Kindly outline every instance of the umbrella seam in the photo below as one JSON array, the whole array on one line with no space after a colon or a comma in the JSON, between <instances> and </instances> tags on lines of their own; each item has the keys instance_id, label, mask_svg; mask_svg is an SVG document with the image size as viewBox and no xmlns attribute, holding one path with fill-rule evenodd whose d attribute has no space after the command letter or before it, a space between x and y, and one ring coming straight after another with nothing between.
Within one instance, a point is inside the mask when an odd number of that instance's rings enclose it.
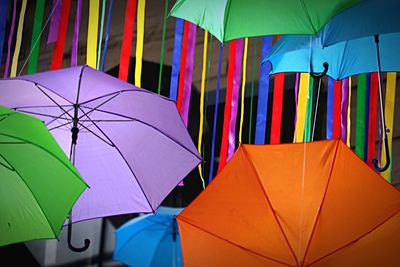
<instances>
[{"instance_id":1,"label":"umbrella seam","mask_svg":"<svg viewBox=\"0 0 400 267\"><path fill-rule=\"evenodd\" d=\"M313 34L316 34L318 32L315 27L311 19L310 13L309 13L307 8L303 0L299 0L300 4L301 5L306 16L312 28L313 32Z\"/></svg>"},{"instance_id":2,"label":"umbrella seam","mask_svg":"<svg viewBox=\"0 0 400 267\"><path fill-rule=\"evenodd\" d=\"M251 254L254 254L263 258L282 264L286 266L295 267L295 265L291 265L276 259L261 254L257 252L252 251L249 249L233 242L216 234L211 232L207 230L188 221L184 216L180 215L177 217L179 222L179 220L192 226L212 236L228 243Z\"/></svg>"},{"instance_id":3,"label":"umbrella seam","mask_svg":"<svg viewBox=\"0 0 400 267\"><path fill-rule=\"evenodd\" d=\"M338 81L339 79L341 80L348 77L349 76L345 77L342 77L342 75L344 59L345 58L344 55L348 45L348 40L346 40L345 43L343 50L343 52L341 56L341 59L339 69L339 73L340 71L338 78L337 76Z\"/></svg>"},{"instance_id":4,"label":"umbrella seam","mask_svg":"<svg viewBox=\"0 0 400 267\"><path fill-rule=\"evenodd\" d=\"M223 34L221 43L223 43L225 40L226 42L225 37L226 33L227 21L230 9L231 1L232 0L227 0L225 8L224 17L223 29L223 33L221 34Z\"/></svg>"},{"instance_id":5,"label":"umbrella seam","mask_svg":"<svg viewBox=\"0 0 400 267\"><path fill-rule=\"evenodd\" d=\"M281 232L285 239L286 243L288 246L296 263L298 263L298 259L297 259L293 249L290 244L280 222L277 217L276 210L274 209L265 189L262 183L256 168L251 158L247 152L247 151L244 144L242 147L242 149L248 162L250 166L254 172L258 182L270 207L273 213L275 219L281 231Z\"/></svg>"},{"instance_id":6,"label":"umbrella seam","mask_svg":"<svg viewBox=\"0 0 400 267\"><path fill-rule=\"evenodd\" d=\"M307 244L303 259L302 265L303 265L308 253L310 245L314 236L315 231L317 223L318 223L323 205L326 198L327 193L330 183L334 166L336 161L338 149L340 144L339 140L336 140L336 146L334 155L328 178L327 184L325 190L323 197L323 198L319 207L318 213L314 223L313 228L311 233L310 238Z\"/></svg>"}]
</instances>

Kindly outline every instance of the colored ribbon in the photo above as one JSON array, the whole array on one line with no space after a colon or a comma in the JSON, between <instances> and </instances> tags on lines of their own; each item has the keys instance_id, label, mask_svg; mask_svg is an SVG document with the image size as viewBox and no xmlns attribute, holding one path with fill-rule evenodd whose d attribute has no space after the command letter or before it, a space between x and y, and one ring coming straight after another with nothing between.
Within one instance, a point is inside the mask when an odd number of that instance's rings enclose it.
<instances>
[{"instance_id":1,"label":"colored ribbon","mask_svg":"<svg viewBox=\"0 0 400 267\"><path fill-rule=\"evenodd\" d=\"M396 72L388 72L387 75L386 84L385 107L385 118L386 126L388 130L387 134L389 150L389 154L392 159L392 148L393 128L394 110L395 102L396 80ZM389 168L385 171L381 173L384 178L390 182L392 181L392 162L391 160ZM386 155L384 150L382 147L382 153L381 158L382 162L386 162Z\"/></svg>"},{"instance_id":2,"label":"colored ribbon","mask_svg":"<svg viewBox=\"0 0 400 267\"><path fill-rule=\"evenodd\" d=\"M228 162L235 152L236 138L236 125L238 110L238 102L240 85L241 71L242 67L243 43L243 39L237 39L236 49L235 64L233 77L232 92L231 111L229 127L228 142L228 146L227 160Z\"/></svg>"},{"instance_id":3,"label":"colored ribbon","mask_svg":"<svg viewBox=\"0 0 400 267\"><path fill-rule=\"evenodd\" d=\"M304 140L305 119L306 115L307 98L310 80L310 75L307 73L301 73L300 75L299 92L298 97L297 114L297 118L295 130L295 136L294 141L297 142L303 142Z\"/></svg>"},{"instance_id":4,"label":"colored ribbon","mask_svg":"<svg viewBox=\"0 0 400 267\"><path fill-rule=\"evenodd\" d=\"M7 18L8 10L8 0L0 0L0 66L2 61L3 50L5 35Z\"/></svg>"},{"instance_id":5,"label":"colored ribbon","mask_svg":"<svg viewBox=\"0 0 400 267\"><path fill-rule=\"evenodd\" d=\"M105 67L106 57L108 45L109 37L110 25L112 12L113 0L110 0L109 5L107 19L106 32L104 45L102 58L101 63L101 71L103 71L104 73Z\"/></svg>"},{"instance_id":6,"label":"colored ribbon","mask_svg":"<svg viewBox=\"0 0 400 267\"><path fill-rule=\"evenodd\" d=\"M260 71L259 88L258 93L257 114L256 119L255 140L255 144L265 144L265 138L267 115L268 107L269 85L269 79L270 65L267 61L266 63L261 64ZM272 45L272 36L263 36L262 39L262 47L261 58L266 58L270 52Z\"/></svg>"},{"instance_id":7,"label":"colored ribbon","mask_svg":"<svg viewBox=\"0 0 400 267\"><path fill-rule=\"evenodd\" d=\"M169 98L175 101L177 100L178 90L178 80L180 68L181 55L184 26L184 22L181 18L176 18L175 30L174 43L174 47L172 61L171 77L170 82L170 93Z\"/></svg>"},{"instance_id":8,"label":"colored ribbon","mask_svg":"<svg viewBox=\"0 0 400 267\"><path fill-rule=\"evenodd\" d=\"M140 87L141 87L142 62L143 54L143 49L144 29L145 9L145 5L146 1L144 0L138 0L137 21L137 31L136 48L135 69L135 86Z\"/></svg>"},{"instance_id":9,"label":"colored ribbon","mask_svg":"<svg viewBox=\"0 0 400 267\"><path fill-rule=\"evenodd\" d=\"M61 10L60 25L58 33L58 38L55 44L53 52L52 61L50 69L52 70L56 70L61 68L64 51L65 42L68 23L68 20L70 8L70 4L71 0L62 0Z\"/></svg>"},{"instance_id":10,"label":"colored ribbon","mask_svg":"<svg viewBox=\"0 0 400 267\"><path fill-rule=\"evenodd\" d=\"M375 72L370 74L371 75L370 86L370 95L368 125L368 139L367 160L367 164L372 167L373 167L372 163L372 159L375 158L375 153L376 131L377 115L377 111L378 83L378 74L379 73Z\"/></svg>"},{"instance_id":11,"label":"colored ribbon","mask_svg":"<svg viewBox=\"0 0 400 267\"><path fill-rule=\"evenodd\" d=\"M163 22L163 27L161 44L160 63L159 74L158 87L158 91L157 89L158 94L161 94L162 76L164 60L165 48L165 42L166 28L168 13L168 5L169 1L167 0L165 0L165 4Z\"/></svg>"},{"instance_id":12,"label":"colored ribbon","mask_svg":"<svg viewBox=\"0 0 400 267\"><path fill-rule=\"evenodd\" d=\"M308 87L306 105L306 109L304 135L304 141L306 142L310 142L311 140L312 126L313 111L314 85L314 78L310 76L309 79L309 83Z\"/></svg>"},{"instance_id":13,"label":"colored ribbon","mask_svg":"<svg viewBox=\"0 0 400 267\"><path fill-rule=\"evenodd\" d=\"M327 114L326 133L326 139L332 139L333 135L333 113L334 93L334 79L330 77L328 77L328 82L327 101Z\"/></svg>"},{"instance_id":14,"label":"colored ribbon","mask_svg":"<svg viewBox=\"0 0 400 267\"><path fill-rule=\"evenodd\" d=\"M209 178L209 183L212 181L214 174L215 150L216 137L217 127L218 116L219 96L220 86L221 70L222 66L223 50L223 45L222 43L220 44L219 57L218 64L217 81L215 93L215 104L213 122L213 126L212 139L210 163Z\"/></svg>"},{"instance_id":15,"label":"colored ribbon","mask_svg":"<svg viewBox=\"0 0 400 267\"><path fill-rule=\"evenodd\" d=\"M352 81L351 77L348 77L348 97L347 114L347 138L346 143L349 148L350 148L351 144L350 141L351 143L350 135L351 137L351 105L352 87Z\"/></svg>"},{"instance_id":16,"label":"colored ribbon","mask_svg":"<svg viewBox=\"0 0 400 267\"><path fill-rule=\"evenodd\" d=\"M99 0L90 0L89 11L88 31L87 42L87 53L86 59L87 65L93 68L96 68L97 58L96 60L97 54L96 55L97 49L97 45L98 29L99 7Z\"/></svg>"},{"instance_id":17,"label":"colored ribbon","mask_svg":"<svg viewBox=\"0 0 400 267\"><path fill-rule=\"evenodd\" d=\"M57 41L59 34L60 24L62 12L62 4L61 4L63 0L52 0L52 12L49 31L47 39L47 44L55 43Z\"/></svg>"},{"instance_id":18,"label":"colored ribbon","mask_svg":"<svg viewBox=\"0 0 400 267\"><path fill-rule=\"evenodd\" d=\"M207 59L207 55L208 35L208 31L204 31L203 53L202 71L201 80L200 104L199 110L200 114L199 124L198 141L198 150L201 155L202 152L202 143L203 133L204 111L204 106L205 84L206 79ZM199 163L198 168L200 177L203 183L203 190L205 187L204 180L202 172L202 165L200 164Z\"/></svg>"},{"instance_id":19,"label":"colored ribbon","mask_svg":"<svg viewBox=\"0 0 400 267\"><path fill-rule=\"evenodd\" d=\"M257 43L258 42L254 41L254 46L253 51L254 55L253 56L253 60L251 76L251 84L250 103L249 119L248 138L248 143L251 144L252 142L252 135L253 111L254 94L255 76L256 68L257 48Z\"/></svg>"},{"instance_id":20,"label":"colored ribbon","mask_svg":"<svg viewBox=\"0 0 400 267\"><path fill-rule=\"evenodd\" d=\"M185 20L184 24L183 35L182 47L180 64L179 77L178 94L176 103L179 113L181 113L183 97L184 84L185 78L184 80L186 68L186 62L188 42L189 28L189 22Z\"/></svg>"},{"instance_id":21,"label":"colored ribbon","mask_svg":"<svg viewBox=\"0 0 400 267\"><path fill-rule=\"evenodd\" d=\"M78 47L79 33L81 20L82 8L82 0L78 0L77 5L76 15L75 20L73 37L72 41L71 56L71 66L77 66L77 53Z\"/></svg>"},{"instance_id":22,"label":"colored ribbon","mask_svg":"<svg viewBox=\"0 0 400 267\"><path fill-rule=\"evenodd\" d=\"M364 131L365 129L364 137L365 135L364 142L364 157L363 159L366 163L368 159L368 140L369 122L369 118L370 108L369 110L370 104L370 85L371 77L370 73L367 74L366 85L366 96L365 119L365 126Z\"/></svg>"},{"instance_id":23,"label":"colored ribbon","mask_svg":"<svg viewBox=\"0 0 400 267\"><path fill-rule=\"evenodd\" d=\"M37 0L36 3L35 11L33 28L31 41L30 54L27 72L28 72L28 74L36 73L37 71L38 58L39 54L40 45L40 35L42 27L42 25L44 10L45 1L43 0Z\"/></svg>"},{"instance_id":24,"label":"colored ribbon","mask_svg":"<svg viewBox=\"0 0 400 267\"><path fill-rule=\"evenodd\" d=\"M15 77L17 73L18 62L20 51L22 39L22 35L24 22L25 14L26 10L27 0L23 0L22 2L19 19L17 31L16 40L14 51L11 68L10 77Z\"/></svg>"},{"instance_id":25,"label":"colored ribbon","mask_svg":"<svg viewBox=\"0 0 400 267\"><path fill-rule=\"evenodd\" d=\"M243 65L242 78L241 97L241 110L239 132L239 143L242 143L242 138L243 126L244 118L245 98L246 78L247 61L248 45L248 38L245 38L244 41L244 47L243 58L242 67Z\"/></svg>"},{"instance_id":26,"label":"colored ribbon","mask_svg":"<svg viewBox=\"0 0 400 267\"><path fill-rule=\"evenodd\" d=\"M10 62L11 48L13 36L15 24L16 14L16 0L14 0L13 5L13 10L11 24L8 40L8 46L6 60L4 74L4 78L7 78L8 76L9 66Z\"/></svg>"},{"instance_id":27,"label":"colored ribbon","mask_svg":"<svg viewBox=\"0 0 400 267\"><path fill-rule=\"evenodd\" d=\"M130 61L130 57L134 27L134 20L136 12L136 0L127 0L126 12L125 14L124 31L123 35L122 46L120 56L119 75L119 79L127 81L128 77L129 65Z\"/></svg>"},{"instance_id":28,"label":"colored ribbon","mask_svg":"<svg viewBox=\"0 0 400 267\"><path fill-rule=\"evenodd\" d=\"M223 124L222 137L220 153L220 159L218 169L218 174L226 164L228 148L228 143L230 123L231 109L232 95L233 79L235 66L236 48L237 40L232 40L234 41L230 41L230 47L228 67L227 81L226 92L224 112Z\"/></svg>"},{"instance_id":29,"label":"colored ribbon","mask_svg":"<svg viewBox=\"0 0 400 267\"><path fill-rule=\"evenodd\" d=\"M335 139L339 139L340 137L341 126L340 121L341 115L340 111L341 103L341 95L342 85L342 81L338 80L334 80L334 91L333 110L333 134L332 138Z\"/></svg>"},{"instance_id":30,"label":"colored ribbon","mask_svg":"<svg viewBox=\"0 0 400 267\"><path fill-rule=\"evenodd\" d=\"M297 121L297 113L298 103L299 87L300 77L300 73L296 73L295 84L294 90L295 98L295 112L294 125L294 129L295 129Z\"/></svg>"},{"instance_id":31,"label":"colored ribbon","mask_svg":"<svg viewBox=\"0 0 400 267\"><path fill-rule=\"evenodd\" d=\"M362 159L364 159L364 153L365 147L364 149L365 131L366 109L367 75L365 74L359 74L358 77L357 93L356 116L356 136L355 153Z\"/></svg>"},{"instance_id":32,"label":"colored ribbon","mask_svg":"<svg viewBox=\"0 0 400 267\"><path fill-rule=\"evenodd\" d=\"M346 78L342 80L341 97L341 105L340 109L341 113L340 124L341 129L340 132L340 136L341 140L345 143L347 143L347 121L348 115L349 95L349 80L350 79Z\"/></svg>"},{"instance_id":33,"label":"colored ribbon","mask_svg":"<svg viewBox=\"0 0 400 267\"><path fill-rule=\"evenodd\" d=\"M107 0L103 0L102 3L102 7L100 29L100 35L98 41L97 59L96 69L100 70L100 68L101 50L103 37L104 21L105 17L106 1Z\"/></svg>"},{"instance_id":34,"label":"colored ribbon","mask_svg":"<svg viewBox=\"0 0 400 267\"><path fill-rule=\"evenodd\" d=\"M279 74L275 74L274 81L273 103L272 108L271 131L270 140L270 144L279 144L280 142L281 125L282 113L283 96L284 86L284 73L277 73Z\"/></svg>"}]
</instances>

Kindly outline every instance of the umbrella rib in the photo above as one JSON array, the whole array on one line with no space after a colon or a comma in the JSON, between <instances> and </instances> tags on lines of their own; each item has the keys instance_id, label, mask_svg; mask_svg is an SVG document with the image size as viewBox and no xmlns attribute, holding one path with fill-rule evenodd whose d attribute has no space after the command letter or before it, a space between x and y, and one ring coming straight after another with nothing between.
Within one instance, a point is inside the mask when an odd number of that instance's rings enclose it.
<instances>
[{"instance_id":1,"label":"umbrella rib","mask_svg":"<svg viewBox=\"0 0 400 267\"><path fill-rule=\"evenodd\" d=\"M384 224L399 213L400 213L400 209L394 212L394 213L377 225L370 230L359 237L353 240L337 249L314 261L307 265L308 266L310 266L324 259L341 251L342 250L346 249L349 246L357 242L361 239L372 233L375 230Z\"/></svg>"},{"instance_id":2,"label":"umbrella rib","mask_svg":"<svg viewBox=\"0 0 400 267\"><path fill-rule=\"evenodd\" d=\"M7 165L0 162L0 165L6 168L11 171L16 171L14 167L10 164L9 163L1 153L0 156L0 157L10 165L8 167ZM12 142L7 142L3 143L3 142L0 144L9 144Z\"/></svg>"},{"instance_id":3,"label":"umbrella rib","mask_svg":"<svg viewBox=\"0 0 400 267\"><path fill-rule=\"evenodd\" d=\"M282 264L286 266L295 267L295 265L291 265L271 257L266 256L242 246L231 241L218 235L211 232L205 229L190 222L183 217L181 216L179 216L179 220L180 220L204 232L214 237L224 241L247 252L253 254L254 254L263 258Z\"/></svg>"},{"instance_id":4,"label":"umbrella rib","mask_svg":"<svg viewBox=\"0 0 400 267\"><path fill-rule=\"evenodd\" d=\"M307 256L311 242L315 233L316 226L321 214L321 211L326 198L327 193L330 183L334 166L336 161L338 149L340 144L339 141L337 141L334 155L330 171L328 178L327 184L325 190L321 203L318 210L317 216L314 223L310 237L310 238L307 244L303 259L305 260Z\"/></svg>"},{"instance_id":5,"label":"umbrella rib","mask_svg":"<svg viewBox=\"0 0 400 267\"><path fill-rule=\"evenodd\" d=\"M102 141L108 145L112 147L115 147L115 144L110 140L108 136L103 133L105 132L102 132L100 128L94 123L92 124L98 129L105 135L109 142L108 141L101 137L97 134L84 125L79 122L78 123L78 124L89 132Z\"/></svg>"},{"instance_id":6,"label":"umbrella rib","mask_svg":"<svg viewBox=\"0 0 400 267\"><path fill-rule=\"evenodd\" d=\"M39 84L35 82L34 85L46 96L58 107L62 110L64 111L64 113L71 117L72 120L74 118L64 109L62 105L59 104L52 98L41 88L40 88ZM65 99L67 101L72 104L71 102ZM45 88L47 89L46 86Z\"/></svg>"},{"instance_id":7,"label":"umbrella rib","mask_svg":"<svg viewBox=\"0 0 400 267\"><path fill-rule=\"evenodd\" d=\"M66 113L61 113L60 115L47 123L46 124L47 127L51 124L59 119L68 120L68 118L64 118L64 116L62 119L62 116L66 115L64 114ZM72 123L72 120L70 120L69 119L68 124ZM69 114L69 110L70 112L73 108L73 107L69 109L68 112Z\"/></svg>"},{"instance_id":8,"label":"umbrella rib","mask_svg":"<svg viewBox=\"0 0 400 267\"><path fill-rule=\"evenodd\" d=\"M79 117L78 116L78 120L84 117L85 116L89 117L88 115L92 113L99 108L110 101L116 97L121 93L119 92L118 92L114 94L109 98L105 100L105 101L101 103L97 106L93 108L90 108L85 106L85 108L91 109L90 110L89 112L84 112L80 107L80 109L84 114ZM81 103L80 105L82 105Z\"/></svg>"},{"instance_id":9,"label":"umbrella rib","mask_svg":"<svg viewBox=\"0 0 400 267\"><path fill-rule=\"evenodd\" d=\"M288 246L293 256L295 261L298 262L298 260L294 251L291 245L290 244L288 239L279 220L277 216L276 211L273 207L271 202L267 194L265 189L262 184L261 180L255 167L253 162L249 156L249 155L245 147L246 146L242 146L245 157L250 165L255 174L257 178L257 180L260 186L269 205L273 212L274 217L278 225L281 232L285 239L286 243Z\"/></svg>"},{"instance_id":10,"label":"umbrella rib","mask_svg":"<svg viewBox=\"0 0 400 267\"><path fill-rule=\"evenodd\" d=\"M72 122L69 121L68 122L55 126L51 128L48 128L49 131L52 131L68 125Z\"/></svg>"}]
</instances>

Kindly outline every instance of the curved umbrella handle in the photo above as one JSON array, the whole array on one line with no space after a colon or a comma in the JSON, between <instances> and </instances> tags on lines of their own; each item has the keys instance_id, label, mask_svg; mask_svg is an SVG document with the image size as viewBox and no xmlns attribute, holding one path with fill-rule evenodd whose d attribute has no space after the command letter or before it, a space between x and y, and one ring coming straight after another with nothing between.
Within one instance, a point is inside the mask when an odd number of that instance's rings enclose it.
<instances>
[{"instance_id":1,"label":"curved umbrella handle","mask_svg":"<svg viewBox=\"0 0 400 267\"><path fill-rule=\"evenodd\" d=\"M390 158L389 145L388 146L387 132L385 131L384 145L385 147L386 162L384 166L383 167L379 167L377 159L373 159L372 162L374 166L375 171L379 172L383 172L387 170L389 168L391 160Z\"/></svg>"},{"instance_id":2,"label":"curved umbrella handle","mask_svg":"<svg viewBox=\"0 0 400 267\"><path fill-rule=\"evenodd\" d=\"M88 249L89 245L90 245L90 241L89 239L85 239L84 242L84 246L80 248L74 247L71 242L72 230L72 225L71 221L69 221L68 226L68 231L67 240L69 249L75 252L82 252Z\"/></svg>"},{"instance_id":3,"label":"curved umbrella handle","mask_svg":"<svg viewBox=\"0 0 400 267\"><path fill-rule=\"evenodd\" d=\"M329 67L329 64L326 62L323 63L324 71L321 73L315 73L312 68L312 64L310 62L310 75L314 78L320 78L326 75Z\"/></svg>"}]
</instances>

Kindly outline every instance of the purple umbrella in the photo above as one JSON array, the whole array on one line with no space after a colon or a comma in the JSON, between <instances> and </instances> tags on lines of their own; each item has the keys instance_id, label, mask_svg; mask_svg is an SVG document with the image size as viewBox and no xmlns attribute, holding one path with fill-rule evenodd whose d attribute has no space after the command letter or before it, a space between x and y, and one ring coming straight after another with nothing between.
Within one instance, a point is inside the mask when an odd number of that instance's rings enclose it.
<instances>
[{"instance_id":1,"label":"purple umbrella","mask_svg":"<svg viewBox=\"0 0 400 267\"><path fill-rule=\"evenodd\" d=\"M70 223L101 217L140 212L153 212L174 187L193 169L200 163L201 158L190 137L176 109L175 102L134 86L86 66L80 66L60 70L28 75L0 81L0 104L19 111L35 115L44 121L48 128L90 187L83 193L74 206L70 215Z\"/></svg>"}]
</instances>

